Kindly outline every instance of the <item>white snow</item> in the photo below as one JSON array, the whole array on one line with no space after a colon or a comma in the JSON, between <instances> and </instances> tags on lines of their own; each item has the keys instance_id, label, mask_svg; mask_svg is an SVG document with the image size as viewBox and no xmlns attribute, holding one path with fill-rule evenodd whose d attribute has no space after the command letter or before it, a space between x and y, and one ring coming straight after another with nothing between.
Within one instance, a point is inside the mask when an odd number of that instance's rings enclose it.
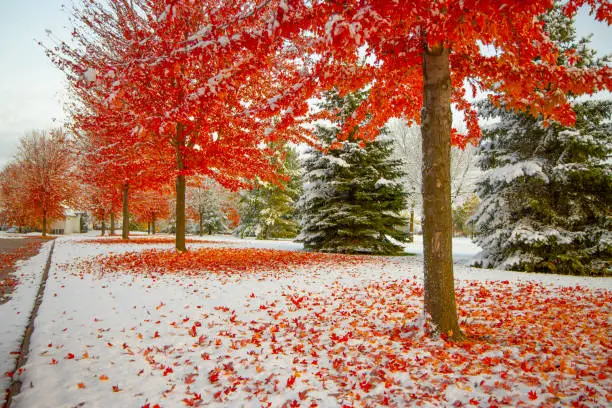
<instances>
[{"instance_id":1,"label":"white snow","mask_svg":"<svg viewBox=\"0 0 612 408\"><path fill-rule=\"evenodd\" d=\"M548 176L543 172L541 163L534 160L529 161L523 161L496 168L486 171L481 175L482 179L488 179L493 183L503 181L506 183L510 183L517 178L525 176L535 176L539 177L548 184Z\"/></svg>"},{"instance_id":2,"label":"white snow","mask_svg":"<svg viewBox=\"0 0 612 408\"><path fill-rule=\"evenodd\" d=\"M340 381L331 377L338 362L332 357L347 352L351 362L347 369L360 371L360 366L371 364L374 354L371 343L356 335L375 319L382 331L404 319L402 312L385 309L385 303L408 306L417 314L422 305L422 297L405 297L402 291L383 300L367 292L388 284L418 292L422 286L422 240L419 236L405 248L418 256L378 258L354 264L288 266L279 274L263 272L224 274L205 273L175 274L152 270L150 274L120 273L100 274L101 270L81 269L79 260L113 252L141 251L153 247L171 249L173 244L138 245L134 244L105 245L80 242L90 237L69 236L57 239L49 278L31 342L30 357L21 378L24 384L21 394L14 399L14 407L111 407L154 405L182 407L191 403L214 407L261 406L264 395L274 408L304 395L322 407L341 407L343 402L339 387ZM586 287L612 290L612 280L475 269L462 266L455 264L455 275L459 288L469 288L473 282L485 288L503 284L538 282L551 287ZM445 390L447 402L460 401L466 405L471 397L486 402L486 388L473 389L475 381L493 385L501 373L493 369L490 375L464 375ZM201 243L191 243L188 247L266 248L299 251L302 245L289 241L242 240L226 236L210 236ZM396 390L421 389L426 386L413 379L432 374L432 365L423 363L416 371L395 373ZM386 392L380 383L367 392L367 381L377 375L375 370L362 373L352 398L359 393L363 405L378 405L376 398ZM401 337L441 348L441 340L424 339L426 323L416 318L403 322ZM404 352L398 342L391 342L380 356L392 353L409 360L431 361L435 356L425 349L411 348ZM469 260L480 249L467 239L454 239L454 253L457 260ZM342 316L333 326L311 326L314 312ZM291 351L292 347L304 347L304 362L295 361ZM250 400L248 389L256 385L264 393ZM518 346L504 348L517 362L527 357L513 354ZM513 402L532 403L522 394L513 393ZM34 270L42 264L43 253L30 262ZM364 309L342 309L351 301L363 305ZM5 313L3 306L2 324L17 317L13 313ZM373 306L372 315L350 316L358 310L366 311ZM308 341L320 337L320 349ZM494 349L483 357L499 358ZM274 353L274 347L286 348L285 352ZM210 377L219 369L219 380ZM431 381L444 381L438 374ZM462 353L458 347L448 353ZM303 321L307 324L303 331L299 328ZM369 352L353 354L362 348ZM288 332L286 324L296 329ZM308 312L301 302L309 304ZM520 392L528 392L521 384Z\"/></svg>"},{"instance_id":3,"label":"white snow","mask_svg":"<svg viewBox=\"0 0 612 408\"><path fill-rule=\"evenodd\" d=\"M0 321L2 325L0 332L0 390L4 391L10 383L10 377L4 374L13 371L22 340L34 303L52 242L43 244L39 253L28 260L17 261L17 268L13 274L19 282L7 303L0 304ZM5 238L14 238L12 235ZM6 396L3 392L3 401Z\"/></svg>"},{"instance_id":4,"label":"white snow","mask_svg":"<svg viewBox=\"0 0 612 408\"><path fill-rule=\"evenodd\" d=\"M90 82L94 82L97 78L98 71L94 68L88 67L83 73L83 75L86 81Z\"/></svg>"},{"instance_id":5,"label":"white snow","mask_svg":"<svg viewBox=\"0 0 612 408\"><path fill-rule=\"evenodd\" d=\"M390 180L383 178L381 178L377 180L375 184L375 188L377 189L381 187L388 186L394 186L398 184L398 182Z\"/></svg>"}]
</instances>

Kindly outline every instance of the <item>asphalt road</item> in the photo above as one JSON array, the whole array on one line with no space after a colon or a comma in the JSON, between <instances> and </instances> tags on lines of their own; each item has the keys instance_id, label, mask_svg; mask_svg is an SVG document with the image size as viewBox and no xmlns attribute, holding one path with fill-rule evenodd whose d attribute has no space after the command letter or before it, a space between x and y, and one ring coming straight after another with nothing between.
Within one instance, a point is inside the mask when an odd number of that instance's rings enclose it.
<instances>
[{"instance_id":1,"label":"asphalt road","mask_svg":"<svg viewBox=\"0 0 612 408\"><path fill-rule=\"evenodd\" d=\"M39 252L40 247L45 240L39 237L25 238L18 237L14 238L0 238L0 305L8 301L8 297L15 287L17 280L11 274L15 269L15 262L19 259L27 259Z\"/></svg>"},{"instance_id":2,"label":"asphalt road","mask_svg":"<svg viewBox=\"0 0 612 408\"><path fill-rule=\"evenodd\" d=\"M4 238L0 240L0 253L6 253L14 251L16 249L26 245L27 243L32 242L32 239L24 238Z\"/></svg>"}]
</instances>

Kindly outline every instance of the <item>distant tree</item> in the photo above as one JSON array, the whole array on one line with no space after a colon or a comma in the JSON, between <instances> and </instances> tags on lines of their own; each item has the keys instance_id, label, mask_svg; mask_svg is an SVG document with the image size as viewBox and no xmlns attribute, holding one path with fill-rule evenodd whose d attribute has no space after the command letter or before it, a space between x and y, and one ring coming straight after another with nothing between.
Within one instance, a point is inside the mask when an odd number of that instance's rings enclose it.
<instances>
[{"instance_id":1,"label":"distant tree","mask_svg":"<svg viewBox=\"0 0 612 408\"><path fill-rule=\"evenodd\" d=\"M474 194L459 205L456 206L453 210L453 225L454 233L464 236L468 236L472 237L474 232L473 221L470 219L476 214L480 202L477 196Z\"/></svg>"},{"instance_id":2,"label":"distant tree","mask_svg":"<svg viewBox=\"0 0 612 408\"><path fill-rule=\"evenodd\" d=\"M304 193L299 202L301 232L298 238L307 249L328 252L386 254L395 254L403 252L403 247L396 242L407 242L407 220L399 214L406 208L406 196L401 183L401 161L391 159L393 141L383 136L372 142L358 142L359 127L356 127L347 140L326 153L312 149L304 159L305 175ZM339 128L360 104L364 97L361 92L340 97L335 93L330 93L322 107L334 112L335 118L333 126L317 125L316 132L323 143L328 145L334 141Z\"/></svg>"},{"instance_id":3,"label":"distant tree","mask_svg":"<svg viewBox=\"0 0 612 408\"><path fill-rule=\"evenodd\" d=\"M168 198L170 189L160 189L158 190L138 191L133 194L133 204L132 206L134 215L137 221L147 223L147 232L151 234L156 234L156 222L161 219L167 219L170 213L170 203Z\"/></svg>"},{"instance_id":4,"label":"distant tree","mask_svg":"<svg viewBox=\"0 0 612 408\"><path fill-rule=\"evenodd\" d=\"M393 157L401 161L403 174L402 181L407 194L408 207L422 210L422 199L421 190L423 161L421 131L419 126L409 126L404 119L392 118L387 125L390 135L393 140ZM475 190L475 179L474 174L477 170L475 163L475 147L471 144L463 147L451 146L450 164L451 190L451 205L455 207L473 194Z\"/></svg>"},{"instance_id":5,"label":"distant tree","mask_svg":"<svg viewBox=\"0 0 612 408\"><path fill-rule=\"evenodd\" d=\"M34 210L32 206L26 205L28 201L28 191L24 188L25 182L24 178L25 174L21 171L18 163L12 160L0 173L0 223L12 225L16 225L21 233L23 227L33 225L36 223Z\"/></svg>"},{"instance_id":6,"label":"distant tree","mask_svg":"<svg viewBox=\"0 0 612 408\"><path fill-rule=\"evenodd\" d=\"M201 237L205 232L209 234L227 232L229 222L223 209L223 203L225 199L226 191L220 184L213 180L208 178L196 178L187 188L186 194L187 216L198 223L198 232Z\"/></svg>"},{"instance_id":7,"label":"distant tree","mask_svg":"<svg viewBox=\"0 0 612 408\"><path fill-rule=\"evenodd\" d=\"M77 195L78 188L74 173L74 157L65 133L60 129L54 129L49 132L43 131L33 131L21 139L16 156L16 162L19 170L22 174L21 186L26 192L28 200L18 205L31 206L35 215L42 220L42 237L46 236L49 220L63 217L65 208L73 203Z\"/></svg>"},{"instance_id":8,"label":"distant tree","mask_svg":"<svg viewBox=\"0 0 612 408\"><path fill-rule=\"evenodd\" d=\"M294 238L300 230L296 216L295 205L301 191L301 179L299 163L296 152L290 147L286 146L276 150L277 156L272 159L282 179L276 183L263 181L259 179L253 180L252 184L253 188L242 193L239 206L240 224L235 231L238 236L254 236L258 239L285 238Z\"/></svg>"}]
</instances>

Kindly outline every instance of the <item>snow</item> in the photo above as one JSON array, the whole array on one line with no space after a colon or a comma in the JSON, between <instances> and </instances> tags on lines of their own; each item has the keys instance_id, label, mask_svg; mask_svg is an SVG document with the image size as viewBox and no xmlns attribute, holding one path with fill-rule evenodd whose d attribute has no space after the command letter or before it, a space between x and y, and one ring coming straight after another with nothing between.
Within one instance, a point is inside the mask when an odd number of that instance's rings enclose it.
<instances>
[{"instance_id":1,"label":"snow","mask_svg":"<svg viewBox=\"0 0 612 408\"><path fill-rule=\"evenodd\" d=\"M346 161L341 158L329 155L323 157L323 159L327 161L331 164L338 165L336 166L347 168L351 166L346 162Z\"/></svg>"},{"instance_id":2,"label":"snow","mask_svg":"<svg viewBox=\"0 0 612 408\"><path fill-rule=\"evenodd\" d=\"M83 72L83 75L86 81L91 82L92 82L96 81L98 72L95 68L90 68L92 67L88 68Z\"/></svg>"},{"instance_id":3,"label":"snow","mask_svg":"<svg viewBox=\"0 0 612 408\"><path fill-rule=\"evenodd\" d=\"M485 171L482 175L482 179L488 179L493 183L502 181L506 183L510 183L517 178L525 176L535 176L539 177L548 184L548 178L542 169L542 164L536 161L531 160L511 164Z\"/></svg>"},{"instance_id":4,"label":"snow","mask_svg":"<svg viewBox=\"0 0 612 408\"><path fill-rule=\"evenodd\" d=\"M379 189L378 188L386 186L394 186L398 184L398 182L390 180L383 178L381 178L377 180L375 184L375 188Z\"/></svg>"},{"instance_id":5,"label":"snow","mask_svg":"<svg viewBox=\"0 0 612 408\"><path fill-rule=\"evenodd\" d=\"M375 320L380 330L393 326L406 312L385 308L385 303L410 307L417 317L404 323L400 336L451 354L463 352L459 347L444 349L444 342L425 338L426 322L418 312L422 305L421 296L407 297L401 290L419 291L422 286L422 239L419 235L406 249L418 256L372 258L364 263L287 266L283 273L183 274L154 272L150 274L110 273L80 267L79 261L99 255L157 248L172 249L172 243L151 245L121 244L106 245L82 242L92 236L75 236L57 238L49 278L32 337L30 356L21 379L24 385L21 394L15 397L13 407L59 407L81 405L90 407L159 405L182 407L200 400L203 406L220 407L261 406L264 395L274 408L304 395L322 407L340 407L343 403L340 383L331 376L337 363L332 356L347 353L353 371L372 363L372 342L350 333L358 333ZM470 288L472 282L482 286L481 290L507 285L511 290L520 291L521 285L535 282L546 285L535 289L543 292L576 287L612 291L612 279L518 273L470 268L462 265L480 250L468 238L454 239L455 275L460 289ZM48 246L40 254L21 267L25 280L18 287L14 303L1 306L3 326L10 320L13 336L24 327L17 320L27 318ZM466 405L471 397L486 405L486 386L492 387L503 367L496 366L486 375L465 375L445 389L446 402L460 401ZM187 247L265 248L300 251L302 245L289 241L242 240L227 236L210 236L201 243L190 243ZM414 378L432 376L433 365L424 363L413 371L396 373L396 392L418 392L427 386ZM368 372L352 392L353 397L358 394L363 402L353 406L376 405L381 401L372 399L385 393L384 382L367 391L367 380L376 376L376 370ZM382 355L397 354L408 360L432 361L437 356L426 349L414 348L404 351L398 342L390 342ZM318 356L315 360L307 353L308 364L295 363L290 347L302 347L315 353L312 336L319 337L327 349L316 349ZM534 404L544 400L529 401L524 383L520 383L511 393L498 388L491 395L510 395L513 403ZM377 292L387 285L397 285L401 292L380 301ZM473 347L483 347L482 358L500 359L500 350L476 343ZM245 379L265 391L250 401ZM508 346L503 348L512 361L519 361L518 346ZM303 323L315 324L321 323L310 332L288 331ZM305 307L299 307L302 301L322 315L321 319L313 319ZM434 394L443 377L438 374L431 377ZM3 356L15 347L2 337ZM357 311L367 313L366 303L373 308L371 315L351 316ZM326 313L339 317L332 325L325 319ZM356 302L364 308L342 309L352 302ZM273 353L269 347L286 347L285 352ZM261 345L253 344L255 333L259 333ZM21 304L20 315L12 307ZM604 389L610 385L609 380L600 384ZM218 368L219 379L211 379Z\"/></svg>"},{"instance_id":6,"label":"snow","mask_svg":"<svg viewBox=\"0 0 612 408\"><path fill-rule=\"evenodd\" d=\"M13 371L18 354L13 354L19 351L25 329L34 304L34 300L41 282L44 268L52 243L48 242L42 246L39 254L25 261L18 261L14 276L18 277L19 283L12 294L8 302L0 305L0 322L2 322L2 330L0 330L0 389L3 390L7 388L10 382L10 378L2 374ZM6 238L14 238L13 235ZM5 237L1 235L0 239Z\"/></svg>"}]
</instances>

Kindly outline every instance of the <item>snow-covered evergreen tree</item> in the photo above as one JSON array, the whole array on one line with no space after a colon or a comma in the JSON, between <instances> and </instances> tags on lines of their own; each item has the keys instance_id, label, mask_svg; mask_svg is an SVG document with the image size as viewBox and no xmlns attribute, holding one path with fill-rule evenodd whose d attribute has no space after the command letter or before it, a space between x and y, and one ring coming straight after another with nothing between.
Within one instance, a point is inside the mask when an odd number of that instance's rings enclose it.
<instances>
[{"instance_id":1,"label":"snow-covered evergreen tree","mask_svg":"<svg viewBox=\"0 0 612 408\"><path fill-rule=\"evenodd\" d=\"M355 140L358 127L339 148L329 150L327 154L316 150L309 151L303 159L305 173L304 193L298 203L302 231L297 239L308 249L327 252L385 254L397 254L404 251L399 242L407 242L407 220L399 214L406 206L406 196L401 183L401 161L391 159L393 141L383 134L376 141L367 143ZM342 98L331 92L322 107L337 113L336 120L340 123L357 108L363 97L361 93L349 94ZM338 129L336 125L327 126L319 124L315 130L323 145L328 146L335 140Z\"/></svg>"},{"instance_id":2,"label":"snow-covered evergreen tree","mask_svg":"<svg viewBox=\"0 0 612 408\"><path fill-rule=\"evenodd\" d=\"M278 172L285 181L281 180L279 184L264 182L258 179L253 180L254 188L243 192L239 203L240 224L234 233L242 237L249 236L254 236L258 239L285 238L293 238L299 233L299 228L295 213L295 203L301 191L301 182L300 169L296 152L289 146L279 149L282 153L280 160L281 167Z\"/></svg>"},{"instance_id":3,"label":"snow-covered evergreen tree","mask_svg":"<svg viewBox=\"0 0 612 408\"><path fill-rule=\"evenodd\" d=\"M610 122L612 102L592 101L575 105L578 117L575 128L565 128L555 124L545 127L541 120L529 116L495 110L495 116L501 116L501 122L485 132L480 148L480 166L485 172L477 187L482 204L474 219L477 233L476 242L484 249L476 263L486 267L500 267L506 269L558 273L604 275L610 273L610 261L612 257L612 218L609 205L612 200L612 173L608 160L612 151L612 126Z\"/></svg>"},{"instance_id":4,"label":"snow-covered evergreen tree","mask_svg":"<svg viewBox=\"0 0 612 408\"><path fill-rule=\"evenodd\" d=\"M602 275L610 274L612 254L612 218L609 205L612 200L612 172L608 161L612 151L612 101L574 102L577 118L575 126L570 128L529 116L486 105L481 111L484 117L500 119L485 130L479 149L479 165L485 172L477 186L482 203L474 219L477 235L476 241L483 249L475 264L481 266L518 270L556 273ZM561 49L568 49L574 42L575 31L572 22L560 13L554 12L547 17L546 24L550 37L558 43ZM561 62L579 65L590 65L599 63L587 45L588 41L580 40L580 55L570 56L560 53Z\"/></svg>"}]
</instances>

